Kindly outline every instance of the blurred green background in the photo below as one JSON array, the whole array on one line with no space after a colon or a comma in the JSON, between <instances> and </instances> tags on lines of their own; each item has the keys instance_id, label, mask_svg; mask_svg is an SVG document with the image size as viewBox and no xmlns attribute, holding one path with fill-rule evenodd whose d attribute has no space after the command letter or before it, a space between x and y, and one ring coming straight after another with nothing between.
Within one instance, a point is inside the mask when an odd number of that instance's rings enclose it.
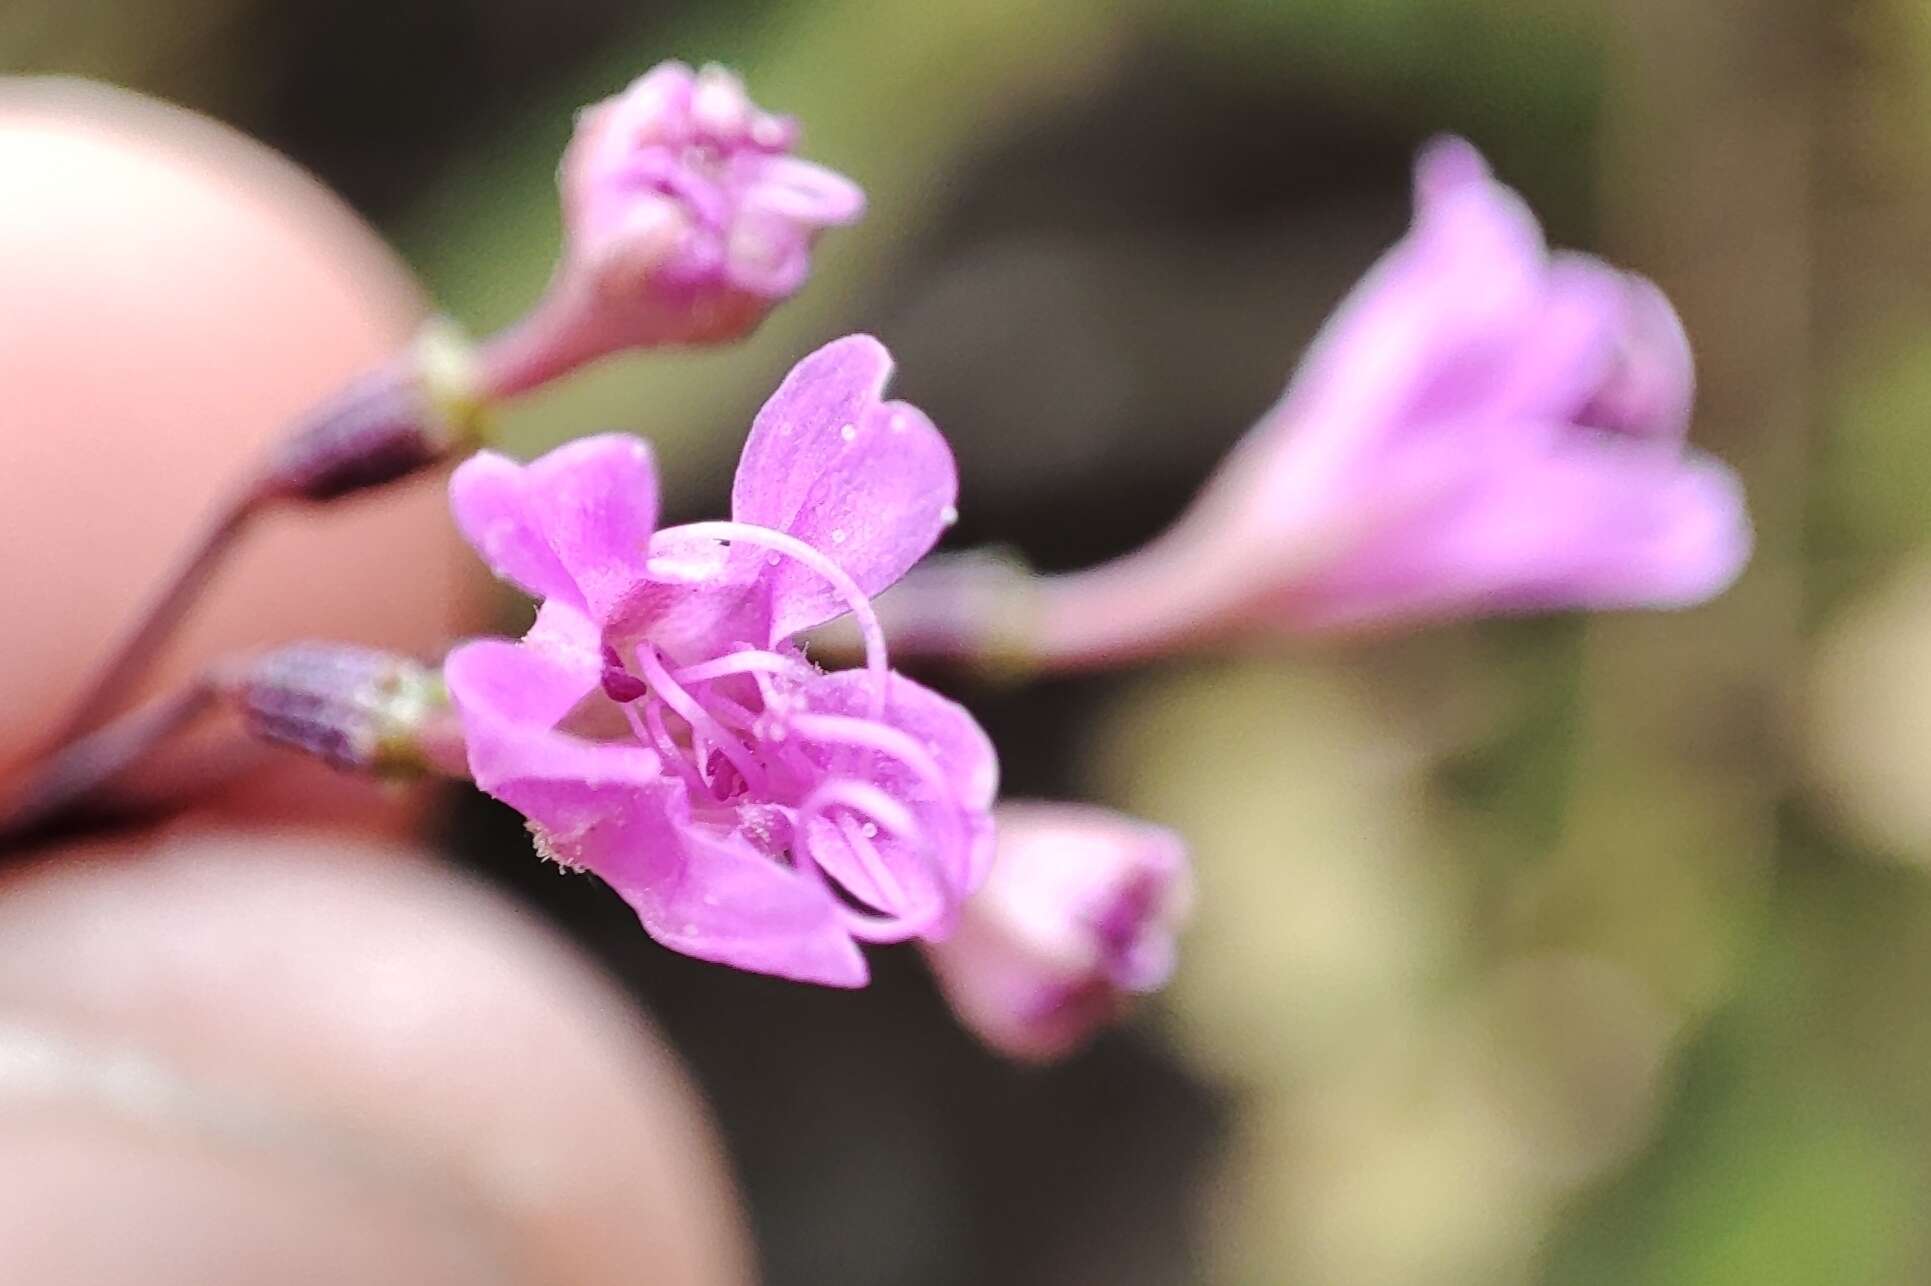
<instances>
[{"instance_id":1,"label":"blurred green background","mask_svg":"<svg viewBox=\"0 0 1931 1286\"><path fill-rule=\"evenodd\" d=\"M1700 359L1699 441L1743 470L1760 532L1758 561L1731 595L1689 615L1488 623L1366 645L1178 662L1132 675L963 691L1004 747L1009 794L1095 797L1180 827L1199 858L1199 913L1174 987L1137 1025L1060 1070L1016 1071L977 1051L904 958L861 996L825 995L691 964L650 947L614 898L530 862L520 828L485 804L459 805L450 849L547 908L635 989L698 1070L742 1173L772 1283L1812 1284L1931 1281L1931 988L1931 236L1931 7L1905 0L970 0L713 0L710 4L495 0L13 0L0 15L0 49L11 70L91 74L206 110L289 151L388 231L454 314L479 329L506 321L539 290L555 250L554 164L574 109L667 55L736 65L762 102L806 121L809 154L859 178L874 202L862 228L827 239L812 286L747 344L724 354L627 359L534 402L510 426L519 450L616 424L656 438L675 517L718 504L750 413L792 359L835 333L872 329L900 355L900 394L925 405L956 443L964 479L958 542L1009 541L1050 569L1122 552L1161 527L1278 388L1326 309L1405 221L1407 159L1430 132L1467 132L1546 217L1554 240L1597 250L1656 278L1682 308Z\"/></svg>"}]
</instances>

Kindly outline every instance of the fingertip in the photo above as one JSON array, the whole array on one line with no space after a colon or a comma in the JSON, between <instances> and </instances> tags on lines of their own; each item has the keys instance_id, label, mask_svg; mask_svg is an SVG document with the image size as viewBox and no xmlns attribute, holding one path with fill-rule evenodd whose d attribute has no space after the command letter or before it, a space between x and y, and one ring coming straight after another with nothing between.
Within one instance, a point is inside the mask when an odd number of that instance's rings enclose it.
<instances>
[{"instance_id":1,"label":"fingertip","mask_svg":"<svg viewBox=\"0 0 1931 1286\"><path fill-rule=\"evenodd\" d=\"M408 342L425 311L419 287L371 229L297 167L259 144L202 117L102 85L17 78L0 82L0 273L8 282L9 307L0 318L0 382L9 390L8 431L0 436L0 509L8 514L11 555L0 563L0 592L17 622L0 663L9 714L0 729L0 767L34 747L265 442L307 407ZM177 683L212 657L234 649L299 637L339 637L430 655L483 615L485 582L453 532L438 485L396 488L337 507L274 513L250 532L159 666L154 686ZM319 770L289 769L318 795L330 793Z\"/></svg>"},{"instance_id":2,"label":"fingertip","mask_svg":"<svg viewBox=\"0 0 1931 1286\"><path fill-rule=\"evenodd\" d=\"M9 1042L26 1032L87 1067L112 1058L179 1092L134 1096L137 1151L163 1136L165 1166L217 1167L193 1182L218 1188L235 1169L264 1164L292 1194L316 1190L327 1219L400 1182L410 1194L404 1208L445 1207L489 1231L513 1279L627 1283L644 1274L666 1286L729 1286L750 1280L749 1250L720 1147L699 1099L668 1050L625 998L523 911L415 856L327 838L178 832L149 849L100 844L0 879L0 1138L22 1098L7 1074ZM201 1154L234 1131L274 1142L269 1159ZM353 1160L313 1174L316 1149ZM16 1154L0 1145L0 1172Z\"/></svg>"}]
</instances>

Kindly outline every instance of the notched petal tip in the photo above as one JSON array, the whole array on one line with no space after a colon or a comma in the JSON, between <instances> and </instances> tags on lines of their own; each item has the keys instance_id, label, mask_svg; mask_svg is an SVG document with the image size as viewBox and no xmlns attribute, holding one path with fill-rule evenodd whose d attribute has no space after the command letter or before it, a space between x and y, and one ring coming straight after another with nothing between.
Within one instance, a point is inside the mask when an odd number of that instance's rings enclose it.
<instances>
[{"instance_id":1,"label":"notched petal tip","mask_svg":"<svg viewBox=\"0 0 1931 1286\"><path fill-rule=\"evenodd\" d=\"M853 334L826 344L798 361L757 413L740 458L734 482L732 512L735 520L787 531L813 483L845 449L858 424L879 399L895 367L886 346L868 334Z\"/></svg>"},{"instance_id":2,"label":"notched petal tip","mask_svg":"<svg viewBox=\"0 0 1931 1286\"><path fill-rule=\"evenodd\" d=\"M637 468L654 473L654 452L648 440L634 433L618 428L574 438L554 448L534 462L532 467L546 465L559 471L588 472L612 467Z\"/></svg>"},{"instance_id":3,"label":"notched petal tip","mask_svg":"<svg viewBox=\"0 0 1931 1286\"><path fill-rule=\"evenodd\" d=\"M786 378L787 386L795 379L802 383L834 385L852 392L867 392L874 397L881 396L895 370L895 360L884 343L869 333L855 332L826 343L801 360Z\"/></svg>"},{"instance_id":4,"label":"notched petal tip","mask_svg":"<svg viewBox=\"0 0 1931 1286\"><path fill-rule=\"evenodd\" d=\"M537 597L572 596L573 588L570 578L530 514L525 494L525 466L494 451L476 452L455 469L448 483L452 514L461 535L496 576Z\"/></svg>"}]
</instances>

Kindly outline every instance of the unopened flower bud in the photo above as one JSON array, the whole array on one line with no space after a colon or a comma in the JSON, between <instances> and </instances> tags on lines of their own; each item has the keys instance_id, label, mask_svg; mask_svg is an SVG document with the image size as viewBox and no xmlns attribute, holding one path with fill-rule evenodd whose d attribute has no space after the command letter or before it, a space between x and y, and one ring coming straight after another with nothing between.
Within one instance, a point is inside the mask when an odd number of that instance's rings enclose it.
<instances>
[{"instance_id":1,"label":"unopened flower bud","mask_svg":"<svg viewBox=\"0 0 1931 1286\"><path fill-rule=\"evenodd\" d=\"M461 735L438 672L408 658L374 649L339 643L303 642L268 651L242 664L223 682L223 690L253 737L323 760L339 770L389 777L408 777L432 771L462 771Z\"/></svg>"},{"instance_id":2,"label":"unopened flower bud","mask_svg":"<svg viewBox=\"0 0 1931 1286\"><path fill-rule=\"evenodd\" d=\"M450 323L439 319L425 328L414 344L394 363L356 381L312 413L272 450L261 485L265 494L321 502L404 478L479 442L486 406L469 341Z\"/></svg>"},{"instance_id":3,"label":"unopened flower bud","mask_svg":"<svg viewBox=\"0 0 1931 1286\"><path fill-rule=\"evenodd\" d=\"M1183 844L1173 832L1094 806L1029 802L1001 805L996 811L997 847L989 875L980 890L967 900L955 934L924 949L935 975L960 1020L991 1047L1016 1059L1046 1061L1064 1057L1122 1014L1133 995L1154 991L1166 982L1174 964L1174 937L1190 902L1190 869Z\"/></svg>"},{"instance_id":4,"label":"unopened flower bud","mask_svg":"<svg viewBox=\"0 0 1931 1286\"><path fill-rule=\"evenodd\" d=\"M863 193L847 178L791 155L800 137L796 121L758 109L735 74L714 64L695 72L683 63L666 61L617 96L584 109L560 166L559 181L565 237L563 258L545 300L530 318L489 346L485 361L489 389L504 396L537 386L581 364L630 347L729 341L751 332L775 304L795 293L809 275L811 246L824 228L855 222L864 209Z\"/></svg>"}]
</instances>

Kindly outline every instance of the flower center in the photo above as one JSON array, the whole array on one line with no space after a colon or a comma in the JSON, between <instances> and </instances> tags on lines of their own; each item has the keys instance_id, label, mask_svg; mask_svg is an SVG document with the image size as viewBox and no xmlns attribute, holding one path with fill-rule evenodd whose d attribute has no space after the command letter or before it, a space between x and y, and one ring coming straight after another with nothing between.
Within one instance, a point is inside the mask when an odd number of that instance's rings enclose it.
<instances>
[{"instance_id":1,"label":"flower center","mask_svg":"<svg viewBox=\"0 0 1931 1286\"><path fill-rule=\"evenodd\" d=\"M737 832L767 855L818 881L836 901L848 931L863 941L901 941L949 924L969 873L971 833L952 785L926 745L885 721L890 679L884 640L869 599L839 566L813 547L786 534L744 523L698 523L659 534L715 538L767 548L816 572L848 603L866 640L868 693L863 716L812 710L807 688L826 676L787 643L764 649L747 646L698 662L677 667L648 639L636 646L627 666L614 649L607 658L602 688L622 708L634 735L689 785L693 814L701 822Z\"/></svg>"}]
</instances>

